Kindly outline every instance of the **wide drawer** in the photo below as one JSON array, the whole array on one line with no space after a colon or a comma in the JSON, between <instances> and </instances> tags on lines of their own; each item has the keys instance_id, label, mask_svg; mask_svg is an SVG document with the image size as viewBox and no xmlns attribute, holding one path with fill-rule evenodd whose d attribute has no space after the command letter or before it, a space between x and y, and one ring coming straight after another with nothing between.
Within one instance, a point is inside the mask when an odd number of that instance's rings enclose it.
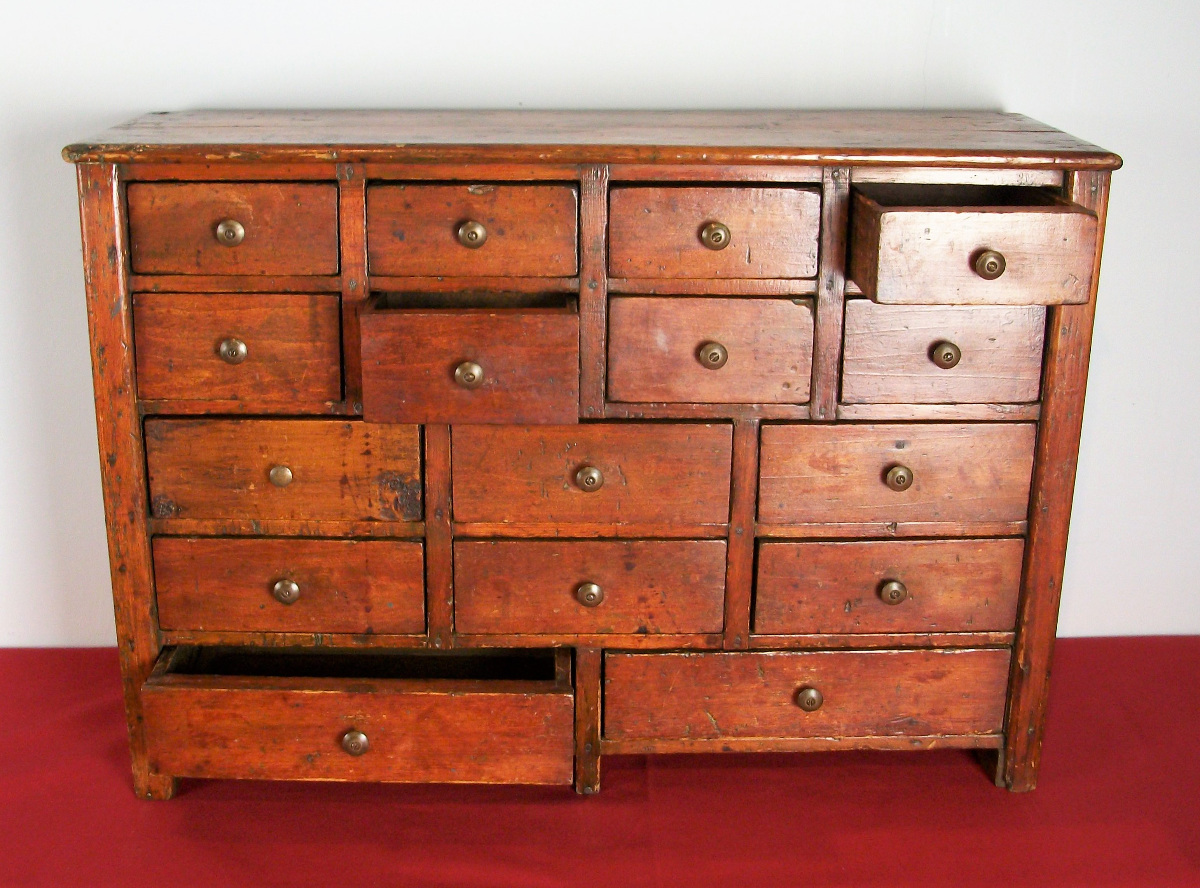
<instances>
[{"instance_id":1,"label":"wide drawer","mask_svg":"<svg viewBox=\"0 0 1200 888\"><path fill-rule=\"evenodd\" d=\"M389 634L419 634L425 630L423 545L420 541L157 537L152 541L159 624L168 630Z\"/></svg>"},{"instance_id":2,"label":"wide drawer","mask_svg":"<svg viewBox=\"0 0 1200 888\"><path fill-rule=\"evenodd\" d=\"M726 558L724 540L648 541L459 541L454 542L455 628L460 633L522 634L659 633L714 633L722 630Z\"/></svg>"},{"instance_id":3,"label":"wide drawer","mask_svg":"<svg viewBox=\"0 0 1200 888\"><path fill-rule=\"evenodd\" d=\"M132 271L142 274L275 275L332 275L339 271L337 188L332 184L261 183L134 183L127 187L127 200Z\"/></svg>"},{"instance_id":4,"label":"wide drawer","mask_svg":"<svg viewBox=\"0 0 1200 888\"><path fill-rule=\"evenodd\" d=\"M183 294L139 293L134 295L134 330L138 395L144 399L185 399L238 401L246 409L277 410L341 399L341 322L339 297L332 294Z\"/></svg>"},{"instance_id":5,"label":"wide drawer","mask_svg":"<svg viewBox=\"0 0 1200 888\"><path fill-rule=\"evenodd\" d=\"M369 268L373 275L418 276L488 276L567 277L577 272L578 197L576 187L558 184L518 185L406 185L375 185L367 189L367 235Z\"/></svg>"},{"instance_id":6,"label":"wide drawer","mask_svg":"<svg viewBox=\"0 0 1200 888\"><path fill-rule=\"evenodd\" d=\"M761 542L758 549L754 632L765 634L903 633L1008 631L1014 630L1024 547L1022 539L1008 539L833 542Z\"/></svg>"},{"instance_id":7,"label":"wide drawer","mask_svg":"<svg viewBox=\"0 0 1200 888\"><path fill-rule=\"evenodd\" d=\"M1002 731L1010 655L1008 649L963 650L857 651L670 654L606 654L604 675L604 736L610 739L678 739L697 740L748 737L766 738L930 736L995 734Z\"/></svg>"},{"instance_id":8,"label":"wide drawer","mask_svg":"<svg viewBox=\"0 0 1200 888\"><path fill-rule=\"evenodd\" d=\"M733 428L726 424L590 424L570 427L459 426L452 430L452 479L454 519L459 522L516 523L667 524L691 525L728 523Z\"/></svg>"},{"instance_id":9,"label":"wide drawer","mask_svg":"<svg viewBox=\"0 0 1200 888\"><path fill-rule=\"evenodd\" d=\"M846 303L842 399L843 403L1024 403L1038 400L1045 322L1044 306L960 307L880 305L856 298Z\"/></svg>"},{"instance_id":10,"label":"wide drawer","mask_svg":"<svg viewBox=\"0 0 1200 888\"><path fill-rule=\"evenodd\" d=\"M522 424L577 422L579 411L579 324L577 312L569 308L481 309L387 309L375 304L361 314L363 412L368 421L427 423L499 423Z\"/></svg>"},{"instance_id":11,"label":"wide drawer","mask_svg":"<svg viewBox=\"0 0 1200 888\"><path fill-rule=\"evenodd\" d=\"M335 420L255 420L149 419L144 423L152 515L161 518L418 521L422 515L422 492L418 427L407 425L383 425Z\"/></svg>"},{"instance_id":12,"label":"wide drawer","mask_svg":"<svg viewBox=\"0 0 1200 888\"><path fill-rule=\"evenodd\" d=\"M1090 298L1098 221L1091 211L1037 188L957 185L864 185L855 188L852 198L848 272L865 295L881 303L1045 304L1084 303Z\"/></svg>"},{"instance_id":13,"label":"wide drawer","mask_svg":"<svg viewBox=\"0 0 1200 888\"><path fill-rule=\"evenodd\" d=\"M810 278L816 276L821 197L816 189L789 187L628 187L614 187L610 193L609 236L609 273L616 278Z\"/></svg>"},{"instance_id":14,"label":"wide drawer","mask_svg":"<svg viewBox=\"0 0 1200 888\"><path fill-rule=\"evenodd\" d=\"M141 691L150 770L182 777L364 781L564 784L572 781L574 702L567 668L555 678L554 658L538 657L549 664L548 670L513 655L464 657L396 654L345 655L290 652L276 655L221 649L167 649Z\"/></svg>"},{"instance_id":15,"label":"wide drawer","mask_svg":"<svg viewBox=\"0 0 1200 888\"><path fill-rule=\"evenodd\" d=\"M813 341L812 300L696 298L612 298L609 315L608 396L612 401L635 402L745 403L805 403L809 397Z\"/></svg>"},{"instance_id":16,"label":"wide drawer","mask_svg":"<svg viewBox=\"0 0 1200 888\"><path fill-rule=\"evenodd\" d=\"M759 521L766 523L797 524L837 524L919 522L975 523L1024 521L1027 515L1036 428L1033 424L989 424L865 425L774 425L763 427L761 442Z\"/></svg>"}]
</instances>

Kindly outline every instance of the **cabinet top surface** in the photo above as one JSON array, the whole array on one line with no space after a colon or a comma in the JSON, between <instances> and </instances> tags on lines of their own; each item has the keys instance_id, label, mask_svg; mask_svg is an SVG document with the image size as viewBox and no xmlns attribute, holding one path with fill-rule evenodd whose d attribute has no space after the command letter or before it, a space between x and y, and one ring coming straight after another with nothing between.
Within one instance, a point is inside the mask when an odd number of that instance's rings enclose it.
<instances>
[{"instance_id":1,"label":"cabinet top surface","mask_svg":"<svg viewBox=\"0 0 1200 888\"><path fill-rule=\"evenodd\" d=\"M406 162L735 163L899 164L1089 168L1117 168L1122 161L1116 155L1022 115L985 111L457 111L340 110L334 111L196 111L148 114L63 149L65 159L75 162Z\"/></svg>"}]
</instances>

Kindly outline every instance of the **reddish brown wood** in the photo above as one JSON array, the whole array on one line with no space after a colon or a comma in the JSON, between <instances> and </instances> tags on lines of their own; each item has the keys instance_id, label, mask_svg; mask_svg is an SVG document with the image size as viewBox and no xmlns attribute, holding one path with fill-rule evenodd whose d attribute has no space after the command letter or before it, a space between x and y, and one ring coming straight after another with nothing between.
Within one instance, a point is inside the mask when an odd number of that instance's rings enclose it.
<instances>
[{"instance_id":1,"label":"reddish brown wood","mask_svg":"<svg viewBox=\"0 0 1200 888\"><path fill-rule=\"evenodd\" d=\"M837 411L837 419L874 421L885 420L951 421L973 421L1029 422L1038 420L1041 410L1039 403L1025 404L839 404Z\"/></svg>"},{"instance_id":2,"label":"reddish brown wood","mask_svg":"<svg viewBox=\"0 0 1200 888\"><path fill-rule=\"evenodd\" d=\"M815 524L782 524L760 523L756 526L756 534L760 537L788 539L899 538L961 536L1018 536L1026 533L1027 521L981 521L973 520L928 521L923 520L901 521L830 522Z\"/></svg>"},{"instance_id":3,"label":"reddish brown wood","mask_svg":"<svg viewBox=\"0 0 1200 888\"><path fill-rule=\"evenodd\" d=\"M727 649L744 649L749 643L754 579L754 524L759 462L759 424L755 419L735 422L732 454L730 524L728 530L728 559L726 573L724 636L723 646Z\"/></svg>"},{"instance_id":4,"label":"reddish brown wood","mask_svg":"<svg viewBox=\"0 0 1200 888\"><path fill-rule=\"evenodd\" d=\"M608 280L609 292L627 294L656 295L710 295L776 297L811 296L817 292L817 282L812 279L798 279L776 278L765 279L675 278L652 278L634 279L613 277Z\"/></svg>"},{"instance_id":5,"label":"reddish brown wood","mask_svg":"<svg viewBox=\"0 0 1200 888\"><path fill-rule=\"evenodd\" d=\"M189 181L211 182L215 180L234 181L281 181L334 180L337 174L337 165L329 162L232 164L221 162L139 162L126 164L121 167L122 181Z\"/></svg>"},{"instance_id":6,"label":"reddish brown wood","mask_svg":"<svg viewBox=\"0 0 1200 888\"><path fill-rule=\"evenodd\" d=\"M127 187L132 269L139 274L328 275L338 273L337 192L333 184L252 183L132 183ZM216 227L229 218L244 226L244 240L233 247L217 241Z\"/></svg>"},{"instance_id":7,"label":"reddish brown wood","mask_svg":"<svg viewBox=\"0 0 1200 888\"><path fill-rule=\"evenodd\" d=\"M665 419L698 420L726 419L731 420L808 420L809 409L807 404L727 404L655 403L638 404L611 402L606 405L606 417L610 419Z\"/></svg>"},{"instance_id":8,"label":"reddish brown wood","mask_svg":"<svg viewBox=\"0 0 1200 888\"><path fill-rule=\"evenodd\" d=\"M338 293L341 287L341 278L336 275L278 275L165 274L161 275L130 275L129 288L134 292L180 293Z\"/></svg>"},{"instance_id":9,"label":"reddish brown wood","mask_svg":"<svg viewBox=\"0 0 1200 888\"><path fill-rule=\"evenodd\" d=\"M1034 187L1045 186L1060 188L1063 182L1063 171L1055 169L1020 169L1008 168L980 169L947 167L873 166L853 168L853 180L854 184L869 183L999 185Z\"/></svg>"},{"instance_id":10,"label":"reddish brown wood","mask_svg":"<svg viewBox=\"0 0 1200 888\"><path fill-rule=\"evenodd\" d=\"M607 538L622 539L656 538L679 539L724 539L729 532L726 524L678 524L658 522L615 523L607 521L578 521L544 522L454 522L453 527L455 538L550 538L573 539Z\"/></svg>"},{"instance_id":11,"label":"reddish brown wood","mask_svg":"<svg viewBox=\"0 0 1200 888\"><path fill-rule=\"evenodd\" d=\"M838 396L838 382L842 345L846 244L846 221L848 212L850 169L841 167L825 170L823 174L820 241L820 264L816 304L817 320L814 335L810 411L811 419L829 421L834 420Z\"/></svg>"},{"instance_id":12,"label":"reddish brown wood","mask_svg":"<svg viewBox=\"0 0 1200 888\"><path fill-rule=\"evenodd\" d=\"M500 300L525 294L541 295L561 293L573 295L579 291L580 282L578 277L506 277L498 275L482 276L404 276L371 274L370 278L371 288L377 292L404 294L418 294L426 300L433 294L455 294L464 306L474 304L478 307L480 300L493 307ZM520 304L520 299L514 298L514 304Z\"/></svg>"},{"instance_id":13,"label":"reddish brown wood","mask_svg":"<svg viewBox=\"0 0 1200 888\"><path fill-rule=\"evenodd\" d=\"M151 534L166 534L186 536L264 536L279 537L304 536L347 537L419 538L425 534L424 522L383 522L364 520L323 520L228 518L206 519L176 518L152 518L148 521Z\"/></svg>"},{"instance_id":14,"label":"reddish brown wood","mask_svg":"<svg viewBox=\"0 0 1200 888\"><path fill-rule=\"evenodd\" d=\"M453 591L454 587L451 518L451 431L449 426L435 424L424 427L424 489L427 518L426 525L426 601L429 643L434 648L450 647L453 633Z\"/></svg>"},{"instance_id":15,"label":"reddish brown wood","mask_svg":"<svg viewBox=\"0 0 1200 888\"><path fill-rule=\"evenodd\" d=\"M607 249L609 171L606 165L586 167L581 174L581 259L579 296L580 330L579 354L580 362L580 415L589 418L603 417L604 411L606 377L608 286L605 272Z\"/></svg>"},{"instance_id":16,"label":"reddish brown wood","mask_svg":"<svg viewBox=\"0 0 1200 888\"><path fill-rule=\"evenodd\" d=\"M163 630L161 636L165 645L214 646L230 646L254 648L285 648L295 650L314 648L326 649L333 647L349 649L408 650L426 648L429 644L425 634L388 635L375 633L266 632L211 630Z\"/></svg>"},{"instance_id":17,"label":"reddish brown wood","mask_svg":"<svg viewBox=\"0 0 1200 888\"><path fill-rule=\"evenodd\" d=\"M640 755L702 753L793 753L864 750L889 751L905 751L943 749L963 749L994 750L1003 742L1002 736L991 734L963 735L844 737L792 737L786 738L734 737L673 739L601 739L601 752L606 755Z\"/></svg>"},{"instance_id":18,"label":"reddish brown wood","mask_svg":"<svg viewBox=\"0 0 1200 888\"><path fill-rule=\"evenodd\" d=\"M343 164L338 167L338 212L341 277L341 338L345 372L345 399L353 405L360 405L362 388L359 323L359 310L369 294L371 284L368 278L365 224L366 216L366 180L361 166Z\"/></svg>"},{"instance_id":19,"label":"reddish brown wood","mask_svg":"<svg viewBox=\"0 0 1200 888\"><path fill-rule=\"evenodd\" d=\"M751 637L750 649L769 650L874 649L1010 647L1015 637L1015 632L999 632L843 633L822 635L804 634L777 635L773 634L756 634Z\"/></svg>"},{"instance_id":20,"label":"reddish brown wood","mask_svg":"<svg viewBox=\"0 0 1200 888\"><path fill-rule=\"evenodd\" d=\"M678 182L685 183L708 182L726 182L740 184L748 182L764 182L793 184L820 183L822 176L822 168L817 166L800 166L792 164L784 166L689 163L675 163L668 165L660 163L615 164L610 167L612 182Z\"/></svg>"},{"instance_id":21,"label":"reddish brown wood","mask_svg":"<svg viewBox=\"0 0 1200 888\"><path fill-rule=\"evenodd\" d=\"M602 651L596 648L577 648L575 654L575 788L577 793L588 795L598 792L600 787L601 721L602 715L601 692Z\"/></svg>"}]
</instances>

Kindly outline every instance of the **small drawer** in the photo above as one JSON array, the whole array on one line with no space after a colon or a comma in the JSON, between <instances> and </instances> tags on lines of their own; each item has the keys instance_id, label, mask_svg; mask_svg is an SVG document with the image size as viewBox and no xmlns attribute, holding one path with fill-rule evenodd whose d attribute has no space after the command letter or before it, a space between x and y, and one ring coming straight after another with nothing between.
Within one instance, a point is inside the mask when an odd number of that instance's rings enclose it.
<instances>
[{"instance_id":1,"label":"small drawer","mask_svg":"<svg viewBox=\"0 0 1200 888\"><path fill-rule=\"evenodd\" d=\"M150 770L178 777L413 782L567 784L573 780L574 699L569 680L569 655L551 652L456 654L273 652L218 648L167 648L141 691Z\"/></svg>"},{"instance_id":2,"label":"small drawer","mask_svg":"<svg viewBox=\"0 0 1200 888\"><path fill-rule=\"evenodd\" d=\"M452 477L454 520L485 523L720 524L728 523L732 440L732 427L726 424L591 424L569 427L460 426L452 430Z\"/></svg>"},{"instance_id":3,"label":"small drawer","mask_svg":"<svg viewBox=\"0 0 1200 888\"><path fill-rule=\"evenodd\" d=\"M1024 547L1022 539L831 542L761 542L758 550L754 632L765 634L908 633L1010 631L1014 630Z\"/></svg>"},{"instance_id":4,"label":"small drawer","mask_svg":"<svg viewBox=\"0 0 1200 888\"><path fill-rule=\"evenodd\" d=\"M719 740L725 738L854 738L908 736L988 735L1002 731L1010 655L1007 649L976 650L915 650L669 654L606 654L604 676L604 736L609 739Z\"/></svg>"},{"instance_id":5,"label":"small drawer","mask_svg":"<svg viewBox=\"0 0 1200 888\"><path fill-rule=\"evenodd\" d=\"M134 183L127 186L127 197L132 271L142 274L245 275L333 275L339 272L337 190L333 184L255 183Z\"/></svg>"},{"instance_id":6,"label":"small drawer","mask_svg":"<svg viewBox=\"0 0 1200 888\"><path fill-rule=\"evenodd\" d=\"M643 541L458 541L454 543L455 627L457 632L502 634L681 633L714 633L722 631L726 558L725 540Z\"/></svg>"},{"instance_id":7,"label":"small drawer","mask_svg":"<svg viewBox=\"0 0 1200 888\"><path fill-rule=\"evenodd\" d=\"M363 416L372 422L537 424L578 422L579 410L579 319L573 308L437 309L388 308L385 301L375 300L361 313Z\"/></svg>"},{"instance_id":8,"label":"small drawer","mask_svg":"<svg viewBox=\"0 0 1200 888\"><path fill-rule=\"evenodd\" d=\"M138 394L143 399L190 399L240 402L247 410L294 410L297 405L329 403L341 399L340 300L333 294L184 294L138 293L133 296L135 348Z\"/></svg>"},{"instance_id":9,"label":"small drawer","mask_svg":"<svg viewBox=\"0 0 1200 888\"><path fill-rule=\"evenodd\" d=\"M1045 325L1045 308L1041 306L986 307L886 306L855 298L846 303L842 399L844 403L1022 403L1038 401Z\"/></svg>"},{"instance_id":10,"label":"small drawer","mask_svg":"<svg viewBox=\"0 0 1200 888\"><path fill-rule=\"evenodd\" d=\"M934 185L862 185L853 189L848 274L866 295L879 303L928 304L986 304L1043 305L1087 302L1090 296L1098 223L1094 213L1042 189L1010 186Z\"/></svg>"},{"instance_id":11,"label":"small drawer","mask_svg":"<svg viewBox=\"0 0 1200 888\"><path fill-rule=\"evenodd\" d=\"M395 185L376 185L367 189L367 238L369 267L372 275L465 277L478 276L567 277L575 275L578 268L578 197L576 187L556 184L520 185Z\"/></svg>"},{"instance_id":12,"label":"small drawer","mask_svg":"<svg viewBox=\"0 0 1200 888\"><path fill-rule=\"evenodd\" d=\"M609 317L608 397L617 402L760 403L805 403L809 397L813 341L813 313L811 300L698 298L653 298L631 297L611 299Z\"/></svg>"},{"instance_id":13,"label":"small drawer","mask_svg":"<svg viewBox=\"0 0 1200 888\"><path fill-rule=\"evenodd\" d=\"M609 272L615 278L722 278L735 279L810 278L816 276L821 197L816 189L779 187L631 187L614 187L610 193L609 246Z\"/></svg>"},{"instance_id":14,"label":"small drawer","mask_svg":"<svg viewBox=\"0 0 1200 888\"><path fill-rule=\"evenodd\" d=\"M762 523L797 524L889 524L903 522L943 522L966 526L979 522L1021 522L1027 515L1036 428L1033 424L997 424L857 425L770 425L762 429L759 518Z\"/></svg>"},{"instance_id":15,"label":"small drawer","mask_svg":"<svg viewBox=\"0 0 1200 888\"><path fill-rule=\"evenodd\" d=\"M332 420L257 420L149 419L144 422L152 516L160 518L415 521L422 517L422 490L418 427Z\"/></svg>"},{"instance_id":16,"label":"small drawer","mask_svg":"<svg viewBox=\"0 0 1200 888\"><path fill-rule=\"evenodd\" d=\"M159 537L152 541L159 624L166 630L387 634L419 634L425 632L423 551L420 541Z\"/></svg>"}]
</instances>

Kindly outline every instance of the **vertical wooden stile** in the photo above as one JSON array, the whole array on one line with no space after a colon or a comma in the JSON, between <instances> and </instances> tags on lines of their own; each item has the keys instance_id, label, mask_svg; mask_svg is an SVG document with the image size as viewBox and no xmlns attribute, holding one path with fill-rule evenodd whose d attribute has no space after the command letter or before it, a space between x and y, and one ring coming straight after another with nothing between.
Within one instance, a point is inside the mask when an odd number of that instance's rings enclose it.
<instances>
[{"instance_id":1,"label":"vertical wooden stile","mask_svg":"<svg viewBox=\"0 0 1200 888\"><path fill-rule=\"evenodd\" d=\"M844 318L845 261L847 248L850 168L833 167L823 169L820 243L817 294L815 302L815 322L810 403L810 415L813 420L830 421L836 420Z\"/></svg>"},{"instance_id":2,"label":"vertical wooden stile","mask_svg":"<svg viewBox=\"0 0 1200 888\"><path fill-rule=\"evenodd\" d=\"M607 286L606 257L609 171L606 165L584 167L581 176L581 231L580 296L579 301L580 323L580 413L582 418L601 418L604 414L606 366L607 318Z\"/></svg>"},{"instance_id":3,"label":"vertical wooden stile","mask_svg":"<svg viewBox=\"0 0 1200 888\"><path fill-rule=\"evenodd\" d=\"M575 655L575 787L577 793L587 795L599 792L600 778L601 690L603 650L596 648L576 648Z\"/></svg>"},{"instance_id":4,"label":"vertical wooden stile","mask_svg":"<svg viewBox=\"0 0 1200 888\"><path fill-rule=\"evenodd\" d=\"M445 649L452 646L453 624L453 564L451 518L451 431L448 425L431 424L424 427L424 465L425 523L426 605L428 642L431 647Z\"/></svg>"},{"instance_id":5,"label":"vertical wooden stile","mask_svg":"<svg viewBox=\"0 0 1200 888\"><path fill-rule=\"evenodd\" d=\"M727 552L724 640L724 649L748 649L751 620L755 535L755 509L758 476L760 423L757 419L735 420L732 457L730 519Z\"/></svg>"},{"instance_id":6,"label":"vertical wooden stile","mask_svg":"<svg viewBox=\"0 0 1200 888\"><path fill-rule=\"evenodd\" d=\"M361 368L358 308L369 294L366 235L366 183L361 166L340 163L337 168L339 192L338 222L340 231L340 262L342 313L342 343L344 375L344 396L354 413L361 413Z\"/></svg>"}]
</instances>

